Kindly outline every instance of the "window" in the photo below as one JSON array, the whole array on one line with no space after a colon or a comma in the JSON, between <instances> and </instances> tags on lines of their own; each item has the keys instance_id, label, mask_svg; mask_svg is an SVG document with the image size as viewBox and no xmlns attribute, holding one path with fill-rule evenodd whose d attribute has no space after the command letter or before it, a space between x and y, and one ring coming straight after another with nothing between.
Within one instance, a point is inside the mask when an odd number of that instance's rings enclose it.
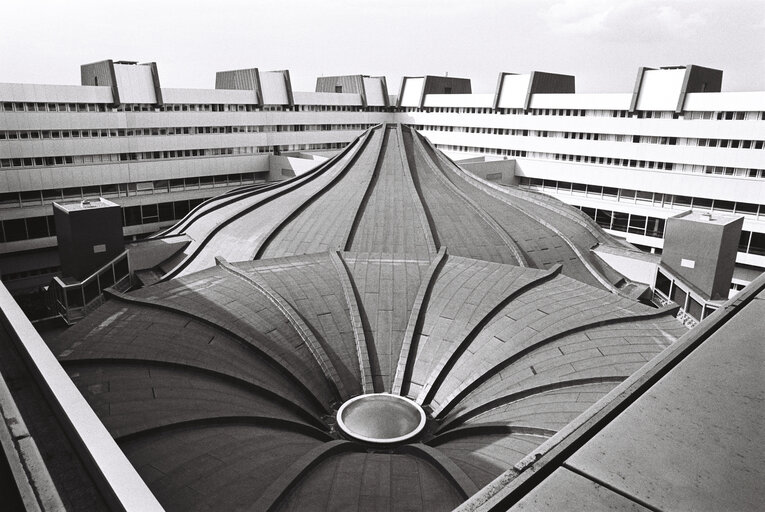
<instances>
[{"instance_id":1,"label":"window","mask_svg":"<svg viewBox=\"0 0 765 512\"><path fill-rule=\"evenodd\" d=\"M662 238L664 234L665 220L660 218L648 217L647 221L646 230L646 236L654 237L658 238Z\"/></svg>"},{"instance_id":2,"label":"window","mask_svg":"<svg viewBox=\"0 0 765 512\"><path fill-rule=\"evenodd\" d=\"M671 284L671 280L660 271L658 271L656 279L655 288L661 292L668 297L670 293Z\"/></svg>"},{"instance_id":3,"label":"window","mask_svg":"<svg viewBox=\"0 0 765 512\"><path fill-rule=\"evenodd\" d=\"M765 233L752 232L749 247L748 253L758 255L765 256Z\"/></svg>"},{"instance_id":4,"label":"window","mask_svg":"<svg viewBox=\"0 0 765 512\"><path fill-rule=\"evenodd\" d=\"M621 212L613 212L613 216L612 229L618 231L626 232L628 227L629 214Z\"/></svg>"},{"instance_id":5,"label":"window","mask_svg":"<svg viewBox=\"0 0 765 512\"><path fill-rule=\"evenodd\" d=\"M671 296L671 300L678 304L681 308L685 308L685 304L687 295L688 294L677 286L674 286L672 290Z\"/></svg>"}]
</instances>

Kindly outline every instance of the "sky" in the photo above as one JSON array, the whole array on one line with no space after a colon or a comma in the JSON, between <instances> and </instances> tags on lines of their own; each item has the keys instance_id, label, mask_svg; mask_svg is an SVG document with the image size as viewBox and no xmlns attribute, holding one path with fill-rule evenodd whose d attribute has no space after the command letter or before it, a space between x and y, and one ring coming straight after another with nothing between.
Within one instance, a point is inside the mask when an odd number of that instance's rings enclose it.
<instances>
[{"instance_id":1,"label":"sky","mask_svg":"<svg viewBox=\"0 0 765 512\"><path fill-rule=\"evenodd\" d=\"M631 92L638 68L694 64L723 70L723 91L765 90L765 0L270 0L24 0L3 3L3 27L0 33L0 83L80 84L79 65L106 59L156 62L163 88L213 88L216 71L256 67L262 70L289 69L294 91L313 91L317 76L348 74L386 75L390 93L397 94L402 76L444 75L472 78L473 93L494 93L499 72L525 73L536 70L576 75L576 92Z\"/></svg>"}]
</instances>

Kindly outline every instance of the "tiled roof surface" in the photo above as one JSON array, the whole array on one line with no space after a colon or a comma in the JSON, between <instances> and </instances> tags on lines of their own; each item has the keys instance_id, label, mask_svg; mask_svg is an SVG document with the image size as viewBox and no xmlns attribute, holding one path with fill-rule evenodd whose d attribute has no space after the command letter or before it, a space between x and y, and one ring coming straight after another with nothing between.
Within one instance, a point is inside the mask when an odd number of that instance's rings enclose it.
<instances>
[{"instance_id":1,"label":"tiled roof surface","mask_svg":"<svg viewBox=\"0 0 765 512\"><path fill-rule=\"evenodd\" d=\"M323 509L452 509L527 454L685 331L668 310L657 310L562 275L559 268L540 270L440 253L432 257L380 252L329 252L219 265L114 298L52 342L62 364L167 510L258 508L280 510ZM335 426L334 412L347 399L365 392L401 392L421 404L430 415L425 433L403 445L384 450L343 438Z\"/></svg>"},{"instance_id":2,"label":"tiled roof surface","mask_svg":"<svg viewBox=\"0 0 765 512\"><path fill-rule=\"evenodd\" d=\"M220 256L231 262L340 250L364 253L393 253L416 259L432 259L441 247L446 247L450 254L488 261L546 269L561 263L563 274L600 288L622 277L591 262L590 250L594 245L614 243L600 228L565 206L490 185L466 173L432 147L430 143L410 127L387 124L368 130L342 152L316 168L291 180L259 188L250 188L204 204L165 234L185 233L193 240L180 255L162 265L166 279L194 272L214 265L214 258Z\"/></svg>"}]
</instances>

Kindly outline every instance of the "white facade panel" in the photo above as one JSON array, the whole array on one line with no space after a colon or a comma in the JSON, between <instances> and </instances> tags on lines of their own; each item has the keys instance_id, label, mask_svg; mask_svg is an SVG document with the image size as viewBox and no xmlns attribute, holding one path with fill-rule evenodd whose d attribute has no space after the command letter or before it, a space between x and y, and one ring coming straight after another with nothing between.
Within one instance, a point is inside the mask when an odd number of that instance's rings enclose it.
<instances>
[{"instance_id":1,"label":"white facade panel","mask_svg":"<svg viewBox=\"0 0 765 512\"><path fill-rule=\"evenodd\" d=\"M675 111L678 103L686 71L684 67L680 69L671 69L645 70L641 84L637 104L637 110L658 111Z\"/></svg>"},{"instance_id":2,"label":"white facade panel","mask_svg":"<svg viewBox=\"0 0 765 512\"><path fill-rule=\"evenodd\" d=\"M279 71L263 72L259 73L263 99L263 103L267 105L284 105L289 104L289 99L284 72Z\"/></svg>"},{"instance_id":3,"label":"white facade panel","mask_svg":"<svg viewBox=\"0 0 765 512\"><path fill-rule=\"evenodd\" d=\"M163 103L169 104L257 104L256 91L224 89L168 89L162 88Z\"/></svg>"},{"instance_id":4,"label":"white facade panel","mask_svg":"<svg viewBox=\"0 0 765 512\"><path fill-rule=\"evenodd\" d=\"M363 77L363 81L365 93L366 93L367 105L372 106L385 106L385 91L382 78L378 77Z\"/></svg>"},{"instance_id":5,"label":"white facade panel","mask_svg":"<svg viewBox=\"0 0 765 512\"><path fill-rule=\"evenodd\" d=\"M114 64L114 70L121 103L129 103L152 104L157 102L152 75L151 67L147 65L126 65Z\"/></svg>"},{"instance_id":6,"label":"white facade panel","mask_svg":"<svg viewBox=\"0 0 765 512\"><path fill-rule=\"evenodd\" d=\"M294 92L293 97L296 105L313 105L336 106L361 106L361 96L357 93L336 93L314 92Z\"/></svg>"},{"instance_id":7,"label":"white facade panel","mask_svg":"<svg viewBox=\"0 0 765 512\"><path fill-rule=\"evenodd\" d=\"M0 100L8 102L29 102L52 103L109 103L113 101L111 87L103 86L44 85L38 84L18 84L0 83Z\"/></svg>"},{"instance_id":8,"label":"white facade panel","mask_svg":"<svg viewBox=\"0 0 765 512\"><path fill-rule=\"evenodd\" d=\"M689 93L686 97L684 107L684 111L697 111L710 112L731 111L748 112L757 111L761 112L765 111L765 92L759 91L754 92L731 92L709 93Z\"/></svg>"},{"instance_id":9,"label":"white facade panel","mask_svg":"<svg viewBox=\"0 0 765 512\"><path fill-rule=\"evenodd\" d=\"M530 108L537 109L574 109L597 110L629 110L631 98L631 94L619 93L597 94L583 94L579 93L575 94L534 94L531 99Z\"/></svg>"},{"instance_id":10,"label":"white facade panel","mask_svg":"<svg viewBox=\"0 0 765 512\"><path fill-rule=\"evenodd\" d=\"M403 83L401 95L401 107L419 107L421 98L424 93L425 77L406 77Z\"/></svg>"},{"instance_id":11,"label":"white facade panel","mask_svg":"<svg viewBox=\"0 0 765 512\"><path fill-rule=\"evenodd\" d=\"M494 94L428 94L425 99L425 107L454 107L493 108Z\"/></svg>"},{"instance_id":12,"label":"white facade panel","mask_svg":"<svg viewBox=\"0 0 765 512\"><path fill-rule=\"evenodd\" d=\"M499 94L499 108L524 108L531 78L531 74L524 74L522 75L504 75Z\"/></svg>"}]
</instances>

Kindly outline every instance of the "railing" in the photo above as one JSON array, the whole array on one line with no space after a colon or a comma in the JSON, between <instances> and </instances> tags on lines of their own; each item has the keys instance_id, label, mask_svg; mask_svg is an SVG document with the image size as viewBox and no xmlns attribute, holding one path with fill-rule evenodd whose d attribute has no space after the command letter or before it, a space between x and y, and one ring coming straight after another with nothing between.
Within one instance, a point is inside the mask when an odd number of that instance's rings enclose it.
<instances>
[{"instance_id":1,"label":"railing","mask_svg":"<svg viewBox=\"0 0 765 512\"><path fill-rule=\"evenodd\" d=\"M686 311L684 309L682 304L676 316L677 319L687 327L691 329L698 325L699 321ZM659 290L653 289L652 302L660 307L666 306L675 303Z\"/></svg>"},{"instance_id":2,"label":"railing","mask_svg":"<svg viewBox=\"0 0 765 512\"><path fill-rule=\"evenodd\" d=\"M678 312L676 318L681 322L687 327L691 329L698 325L699 321L692 316L681 308Z\"/></svg>"},{"instance_id":3,"label":"railing","mask_svg":"<svg viewBox=\"0 0 765 512\"><path fill-rule=\"evenodd\" d=\"M662 293L658 290L654 288L653 291L652 302L658 306L663 307L668 305L673 302Z\"/></svg>"},{"instance_id":4,"label":"railing","mask_svg":"<svg viewBox=\"0 0 765 512\"><path fill-rule=\"evenodd\" d=\"M113 288L120 291L125 291L131 287L131 275L128 254L126 250L81 282L66 284L58 277L54 278L51 287L55 311L62 316L67 323L71 324L82 318L99 306L104 302L104 289Z\"/></svg>"}]
</instances>

